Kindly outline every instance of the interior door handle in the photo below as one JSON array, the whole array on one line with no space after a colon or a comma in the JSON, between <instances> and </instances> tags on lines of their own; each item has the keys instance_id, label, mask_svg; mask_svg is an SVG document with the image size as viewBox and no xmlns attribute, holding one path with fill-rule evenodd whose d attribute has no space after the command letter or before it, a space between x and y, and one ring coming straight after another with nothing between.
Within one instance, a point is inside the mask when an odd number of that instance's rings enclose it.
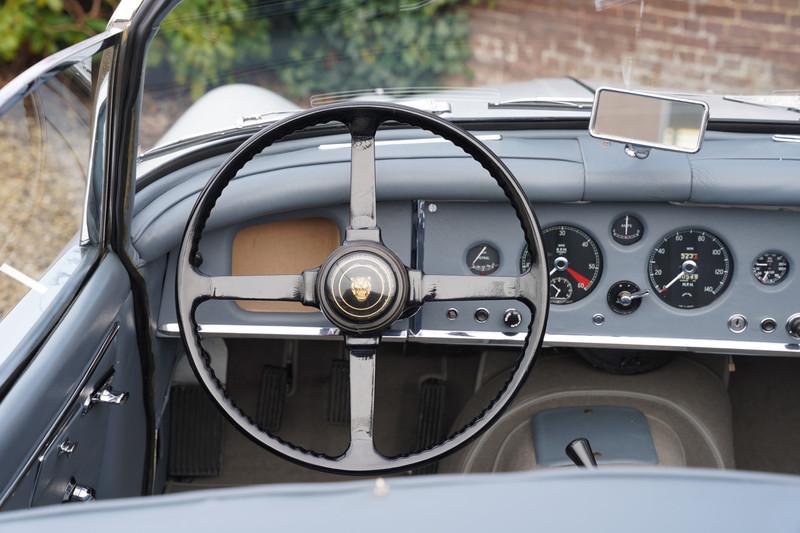
<instances>
[{"instance_id":1,"label":"interior door handle","mask_svg":"<svg viewBox=\"0 0 800 533\"><path fill-rule=\"evenodd\" d=\"M97 404L102 404L119 405L123 404L129 399L129 392L115 392L111 386L111 379L109 379L100 389L93 392L88 396L83 405L85 414L91 407Z\"/></svg>"},{"instance_id":2,"label":"interior door handle","mask_svg":"<svg viewBox=\"0 0 800 533\"><path fill-rule=\"evenodd\" d=\"M106 387L101 390L93 393L90 398L91 404L102 403L118 405L126 402L129 396L129 392L123 392L115 393L110 387Z\"/></svg>"}]
</instances>

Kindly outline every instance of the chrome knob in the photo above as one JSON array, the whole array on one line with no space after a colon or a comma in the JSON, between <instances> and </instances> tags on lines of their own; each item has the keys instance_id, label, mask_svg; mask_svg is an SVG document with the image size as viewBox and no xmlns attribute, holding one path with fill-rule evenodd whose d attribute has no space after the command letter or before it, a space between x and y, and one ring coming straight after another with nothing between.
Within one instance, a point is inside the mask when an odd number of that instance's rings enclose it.
<instances>
[{"instance_id":1,"label":"chrome knob","mask_svg":"<svg viewBox=\"0 0 800 533\"><path fill-rule=\"evenodd\" d=\"M513 308L505 311L503 317L503 322L507 327L511 328L515 328L519 326L522 322L522 317L519 311Z\"/></svg>"},{"instance_id":2,"label":"chrome knob","mask_svg":"<svg viewBox=\"0 0 800 533\"><path fill-rule=\"evenodd\" d=\"M800 339L800 312L791 316L787 319L786 328L788 334L795 338Z\"/></svg>"}]
</instances>

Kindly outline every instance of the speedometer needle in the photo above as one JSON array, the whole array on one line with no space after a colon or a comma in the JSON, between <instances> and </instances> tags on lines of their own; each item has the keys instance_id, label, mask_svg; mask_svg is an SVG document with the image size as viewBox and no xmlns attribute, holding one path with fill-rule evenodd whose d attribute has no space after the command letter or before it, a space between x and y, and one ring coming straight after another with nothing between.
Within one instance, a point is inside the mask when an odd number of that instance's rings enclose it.
<instances>
[{"instance_id":1,"label":"speedometer needle","mask_svg":"<svg viewBox=\"0 0 800 533\"><path fill-rule=\"evenodd\" d=\"M675 283L684 276L685 273L690 275L695 273L697 269L697 263L692 260L687 260L683 262L681 268L681 272L674 278L660 289L659 288L659 293L663 294Z\"/></svg>"},{"instance_id":2,"label":"speedometer needle","mask_svg":"<svg viewBox=\"0 0 800 533\"><path fill-rule=\"evenodd\" d=\"M577 282L582 285L587 289L591 283L589 279L575 271L572 267L567 267L566 272Z\"/></svg>"},{"instance_id":3,"label":"speedometer needle","mask_svg":"<svg viewBox=\"0 0 800 533\"><path fill-rule=\"evenodd\" d=\"M678 274L678 275L674 277L671 281L662 287L659 291L659 293L664 293L675 283L684 275L684 273L683 268Z\"/></svg>"}]
</instances>

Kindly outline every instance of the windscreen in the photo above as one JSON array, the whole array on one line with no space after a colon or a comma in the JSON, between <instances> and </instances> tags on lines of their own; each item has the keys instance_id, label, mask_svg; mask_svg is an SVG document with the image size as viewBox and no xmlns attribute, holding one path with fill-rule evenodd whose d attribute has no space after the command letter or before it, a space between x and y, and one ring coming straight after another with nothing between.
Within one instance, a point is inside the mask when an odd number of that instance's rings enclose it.
<instances>
[{"instance_id":1,"label":"windscreen","mask_svg":"<svg viewBox=\"0 0 800 533\"><path fill-rule=\"evenodd\" d=\"M591 97L597 85L668 91L673 94L754 94L796 98L800 82L800 5L795 2L754 2L750 0L403 0L183 0L164 21L149 50L141 139L142 150L176 141L191 134L221 129L322 103L353 99L423 100L442 99L453 116L485 111L488 104L507 99ZM215 105L169 132L187 109L204 97ZM456 107L452 101L479 102L483 107ZM239 86L224 93L214 93L214 88ZM496 107L492 117L512 113Z\"/></svg>"}]
</instances>

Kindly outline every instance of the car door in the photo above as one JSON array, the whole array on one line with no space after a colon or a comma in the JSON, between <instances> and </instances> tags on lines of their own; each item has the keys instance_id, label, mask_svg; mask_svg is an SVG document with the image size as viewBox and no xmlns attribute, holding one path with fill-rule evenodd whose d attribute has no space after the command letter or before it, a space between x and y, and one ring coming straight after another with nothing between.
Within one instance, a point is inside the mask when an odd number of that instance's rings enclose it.
<instances>
[{"instance_id":1,"label":"car door","mask_svg":"<svg viewBox=\"0 0 800 533\"><path fill-rule=\"evenodd\" d=\"M106 163L109 151L106 119L110 92L110 69L122 32L113 28L42 61L0 90L0 458L0 510L68 502L136 495L147 491L151 447L144 370L138 342L130 277L119 257L112 251L107 238L113 220Z\"/></svg>"}]
</instances>

